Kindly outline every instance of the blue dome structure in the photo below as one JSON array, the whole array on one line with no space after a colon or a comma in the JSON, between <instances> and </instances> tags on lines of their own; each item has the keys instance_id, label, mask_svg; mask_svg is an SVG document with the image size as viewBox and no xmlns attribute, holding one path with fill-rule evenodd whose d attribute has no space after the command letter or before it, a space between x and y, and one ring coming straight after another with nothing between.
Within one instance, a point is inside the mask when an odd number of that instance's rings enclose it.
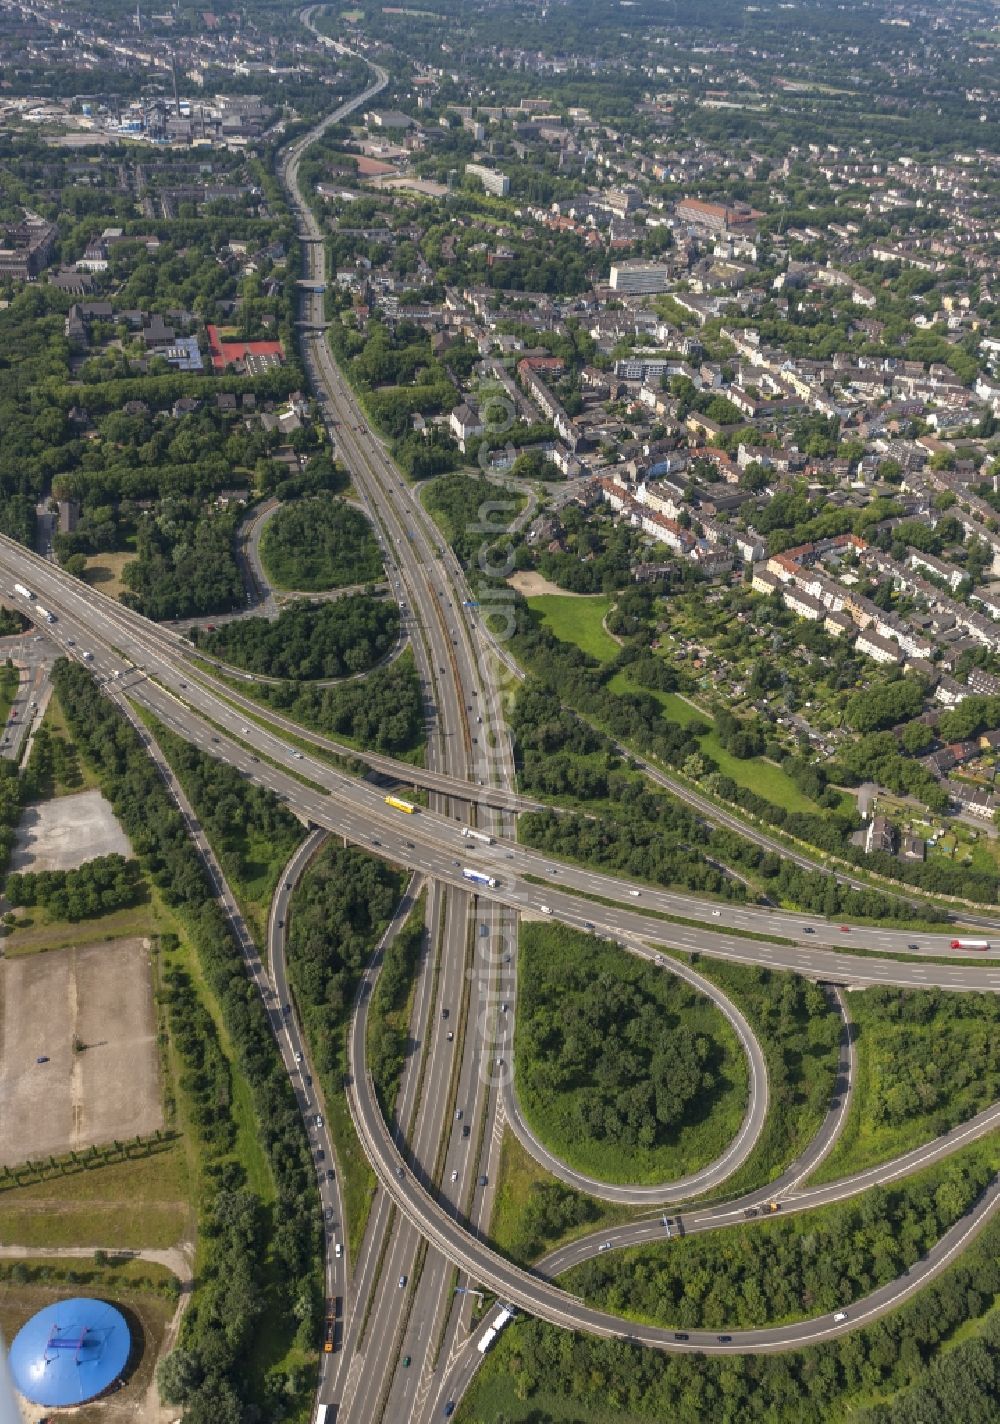
<instances>
[{"instance_id":1,"label":"blue dome structure","mask_svg":"<svg viewBox=\"0 0 1000 1424\"><path fill-rule=\"evenodd\" d=\"M104 1392L121 1374L129 1358L131 1339L128 1323L116 1308L98 1299L81 1297L61 1300L37 1312L20 1330L10 1346L9 1363L16 1387L30 1402L49 1407L68 1407L85 1402Z\"/></svg>"}]
</instances>

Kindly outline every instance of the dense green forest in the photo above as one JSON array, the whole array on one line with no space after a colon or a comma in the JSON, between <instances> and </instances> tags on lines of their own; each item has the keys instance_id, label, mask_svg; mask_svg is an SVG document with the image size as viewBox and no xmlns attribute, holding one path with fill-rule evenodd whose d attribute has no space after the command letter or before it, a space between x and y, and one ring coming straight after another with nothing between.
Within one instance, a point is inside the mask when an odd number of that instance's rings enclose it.
<instances>
[{"instance_id":1,"label":"dense green forest","mask_svg":"<svg viewBox=\"0 0 1000 1424\"><path fill-rule=\"evenodd\" d=\"M52 919L73 921L109 913L135 903L145 892L138 862L113 853L95 858L73 870L52 870L11 874L6 881L4 891L6 899L14 906L41 907Z\"/></svg>"},{"instance_id":2,"label":"dense green forest","mask_svg":"<svg viewBox=\"0 0 1000 1424\"><path fill-rule=\"evenodd\" d=\"M454 473L435 480L421 491L422 500L465 566L475 570L478 578L482 553L500 544L502 552L495 562L502 567L504 563L503 534L525 506L527 496L501 489L483 477Z\"/></svg>"},{"instance_id":3,"label":"dense green forest","mask_svg":"<svg viewBox=\"0 0 1000 1424\"><path fill-rule=\"evenodd\" d=\"M256 687L251 691L259 701L296 719L304 725L333 738L344 738L365 748L400 755L415 753L423 741L424 725L420 686L411 652L407 651L389 665L376 668L364 679L324 688L300 684Z\"/></svg>"},{"instance_id":4,"label":"dense green forest","mask_svg":"<svg viewBox=\"0 0 1000 1424\"><path fill-rule=\"evenodd\" d=\"M402 873L359 849L328 844L315 861L296 892L288 940L288 957L293 986L309 1033L318 1070L329 1073L342 1064L340 1038L362 968L388 922L404 887Z\"/></svg>"},{"instance_id":5,"label":"dense green forest","mask_svg":"<svg viewBox=\"0 0 1000 1424\"><path fill-rule=\"evenodd\" d=\"M340 678L366 672L391 651L399 634L399 609L394 603L359 593L323 603L299 603L281 612L275 621L259 618L234 620L209 633L191 630L195 643L211 655L258 675L298 680Z\"/></svg>"},{"instance_id":6,"label":"dense green forest","mask_svg":"<svg viewBox=\"0 0 1000 1424\"><path fill-rule=\"evenodd\" d=\"M0 761L0 870L5 868L15 841L15 831L21 815L24 792L16 764L3 757Z\"/></svg>"},{"instance_id":7,"label":"dense green forest","mask_svg":"<svg viewBox=\"0 0 1000 1424\"><path fill-rule=\"evenodd\" d=\"M425 919L426 894L422 894L403 925L386 947L369 1015L367 1051L368 1064L383 1114L389 1123L393 1121L395 1099L410 1043L409 1025L407 1011L421 958L426 948Z\"/></svg>"},{"instance_id":8,"label":"dense green forest","mask_svg":"<svg viewBox=\"0 0 1000 1424\"><path fill-rule=\"evenodd\" d=\"M54 683L72 735L85 761L92 766L142 865L180 921L198 957L207 987L217 1000L236 1066L248 1085L256 1128L274 1179L277 1201L269 1213L248 1185L242 1168L231 1160L207 1163L202 1176L199 1206L200 1270L178 1343L165 1366L169 1401L182 1405L189 1424L242 1424L254 1409L270 1421L288 1418L313 1389L310 1375L273 1368L262 1382L253 1367L256 1334L266 1316L270 1334L307 1346L317 1341L322 1305L317 1263L321 1259L320 1219L311 1158L296 1101L273 1038L266 1013L178 812L135 731L102 695L91 675L83 667L60 659L54 670Z\"/></svg>"},{"instance_id":9,"label":"dense green forest","mask_svg":"<svg viewBox=\"0 0 1000 1424\"><path fill-rule=\"evenodd\" d=\"M138 559L126 565L122 577L129 591L122 597L124 602L152 619L171 619L225 612L244 603L243 583L233 552L233 536L237 517L234 511L207 512L192 500L165 500L158 512L139 520L137 539Z\"/></svg>"},{"instance_id":10,"label":"dense green forest","mask_svg":"<svg viewBox=\"0 0 1000 1424\"><path fill-rule=\"evenodd\" d=\"M882 1161L941 1135L1000 1099L1000 1000L992 993L969 993L877 986L849 995L848 1006L854 1025L859 1067L845 1127L836 1148L815 1176L826 1181Z\"/></svg>"},{"instance_id":11,"label":"dense green forest","mask_svg":"<svg viewBox=\"0 0 1000 1424\"><path fill-rule=\"evenodd\" d=\"M519 1009L515 1057L519 1099L528 1120L548 1146L573 1165L608 1181L662 1180L690 1172L721 1152L738 1129L746 1104L746 1066L731 1028L710 1002L677 977L601 940L563 926L535 923L522 926L519 953Z\"/></svg>"},{"instance_id":12,"label":"dense green forest","mask_svg":"<svg viewBox=\"0 0 1000 1424\"><path fill-rule=\"evenodd\" d=\"M359 1248L375 1180L350 1120L344 1090L347 1067L346 1030L361 971L379 941L403 892L405 877L401 871L353 846L341 846L329 841L315 859L293 896L287 944L289 981L310 1046L312 1061L321 1081L338 1158L347 1232L355 1249Z\"/></svg>"},{"instance_id":13,"label":"dense green forest","mask_svg":"<svg viewBox=\"0 0 1000 1424\"><path fill-rule=\"evenodd\" d=\"M29 620L19 610L0 606L0 637L6 637L15 636L25 631L29 626Z\"/></svg>"},{"instance_id":14,"label":"dense green forest","mask_svg":"<svg viewBox=\"0 0 1000 1424\"><path fill-rule=\"evenodd\" d=\"M746 1017L763 1051L767 1069L769 1108L761 1135L747 1160L719 1191L729 1198L773 1180L808 1147L828 1113L836 1085L842 1020L831 999L818 984L799 975L746 964L733 963L695 954L690 959L702 975L720 987Z\"/></svg>"},{"instance_id":15,"label":"dense green forest","mask_svg":"<svg viewBox=\"0 0 1000 1424\"><path fill-rule=\"evenodd\" d=\"M264 528L260 546L261 557L270 579L279 587L304 591L318 591L379 581L385 577L381 556L369 521L361 511L343 502L315 496L281 507Z\"/></svg>"},{"instance_id":16,"label":"dense green forest","mask_svg":"<svg viewBox=\"0 0 1000 1424\"><path fill-rule=\"evenodd\" d=\"M752 1227L739 1226L595 1257L568 1272L563 1281L572 1292L611 1309L625 1308L633 1317L680 1329L747 1329L828 1314L845 1308L878 1286L903 1274L970 1208L995 1173L996 1151L978 1145L888 1188L876 1187L847 1201L778 1220L761 1220Z\"/></svg>"},{"instance_id":17,"label":"dense green forest","mask_svg":"<svg viewBox=\"0 0 1000 1424\"><path fill-rule=\"evenodd\" d=\"M572 1335L537 1321L518 1322L505 1331L455 1417L463 1424L579 1424L646 1424L704 1424L705 1419L727 1424L825 1424L848 1417L863 1424L958 1424L993 1424L1000 1381L1000 1324L992 1305L1000 1290L1000 1224L994 1219L942 1277L881 1320L831 1342L789 1353L714 1357L697 1354L671 1355L643 1349L626 1341Z\"/></svg>"},{"instance_id":18,"label":"dense green forest","mask_svg":"<svg viewBox=\"0 0 1000 1424\"><path fill-rule=\"evenodd\" d=\"M32 799L46 799L54 795L58 786L73 791L83 785L83 777L76 747L59 733L52 730L44 721L34 733L29 757L26 790Z\"/></svg>"},{"instance_id":19,"label":"dense green forest","mask_svg":"<svg viewBox=\"0 0 1000 1424\"><path fill-rule=\"evenodd\" d=\"M262 879L273 880L276 866L284 866L304 836L302 824L271 790L245 777L238 768L213 757L158 723L155 734L197 815L228 879L244 887Z\"/></svg>"}]
</instances>

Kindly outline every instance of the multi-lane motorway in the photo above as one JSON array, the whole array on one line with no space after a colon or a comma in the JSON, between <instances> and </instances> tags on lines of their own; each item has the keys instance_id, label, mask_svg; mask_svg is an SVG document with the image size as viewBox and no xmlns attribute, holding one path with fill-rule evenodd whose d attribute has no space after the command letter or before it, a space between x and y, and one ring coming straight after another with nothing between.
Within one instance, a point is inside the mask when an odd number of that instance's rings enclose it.
<instances>
[{"instance_id":1,"label":"multi-lane motorway","mask_svg":"<svg viewBox=\"0 0 1000 1424\"><path fill-rule=\"evenodd\" d=\"M510 1065L516 916L527 911L606 935L652 960L667 946L811 975L829 982L1000 990L1000 966L991 954L960 962L949 948L952 935L843 927L761 906L712 904L555 861L518 845L507 814L519 807L488 637L464 608L470 592L455 561L375 436L322 340L306 337L307 368L380 539L389 578L407 618L428 714L428 769L416 769L376 756L366 760L432 791L431 808L408 818L386 807L383 792L324 759L324 751L354 752L292 726L194 664L184 640L128 611L11 541L0 540L0 578L8 595L15 580L31 587L58 616L49 633L68 655L82 658L119 698L126 695L211 754L224 758L283 797L312 826L335 832L409 867L427 883L427 943L413 1022L418 1032L390 1128L383 1119L365 1064L365 1033L370 994L362 993L352 1024L350 1099L357 1129L382 1186L349 1287L346 1256L332 1257L329 1291L371 1304L347 1320L346 1348L326 1367L320 1398L341 1404L341 1419L430 1419L476 1357L464 1339L467 1316L452 1300L452 1265L460 1268L459 1284L481 1284L551 1322L675 1350L780 1350L837 1333L889 1308L947 1262L997 1205L994 1189L907 1277L851 1307L848 1322L826 1320L718 1337L633 1325L567 1296L549 1277L600 1248L595 1238L577 1243L533 1272L518 1269L484 1245L503 1111L516 1116ZM905 1173L1000 1123L992 1110L928 1149L848 1181L806 1191L789 1179L784 1210L804 1210ZM387 76L378 69L371 87L288 148L282 174L298 212L310 278L323 277L322 233L297 184L298 160L310 142L385 86ZM718 1184L746 1156L763 1122L768 1086L760 1052L748 1029L743 1037L752 1078L747 1118L725 1161L678 1193ZM304 1063L294 1016L287 1015L280 920L287 921L289 889L282 884L272 914L270 948L277 1021L289 1067L305 1097ZM760 1206L758 1196L684 1214L687 1232L724 1228ZM614 1247L663 1235L657 1220L615 1230ZM330 1240L344 1219L336 1187L323 1173L324 1210L332 1211ZM471 815L494 836L492 845L463 840L459 828ZM472 895L463 870L474 865L497 882ZM322 325L322 298L304 290L307 324ZM292 732L314 751L297 751L280 733ZM832 1117L817 1150L826 1150L838 1125ZM396 1366L401 1354L415 1361L410 1373ZM293 885L302 863L296 859L285 878ZM881 959L848 950L880 950Z\"/></svg>"},{"instance_id":2,"label":"multi-lane motorway","mask_svg":"<svg viewBox=\"0 0 1000 1424\"><path fill-rule=\"evenodd\" d=\"M395 861L467 890L463 870L473 864L498 881L496 887L477 887L480 896L519 911L546 913L580 927L632 933L637 939L800 972L838 983L892 983L962 989L1000 989L999 946L984 954L960 956L949 949L953 930L933 934L877 927L840 926L812 917L756 905L707 904L696 896L657 889L558 861L497 835L492 846L464 840L456 816L429 810L405 819L385 804L383 791L307 752L295 751L271 726L276 720L233 700L231 689L189 663L184 643L8 541L0 540L0 576L34 585L57 612L59 621L49 632L71 655L89 651L95 671L117 682L124 679L131 695L192 741L235 764L291 801L302 816L363 844L374 844ZM883 957L851 953L877 950ZM479 791L469 783L469 799Z\"/></svg>"},{"instance_id":3,"label":"multi-lane motorway","mask_svg":"<svg viewBox=\"0 0 1000 1424\"><path fill-rule=\"evenodd\" d=\"M304 362L340 455L350 468L383 550L414 650L430 729L428 769L446 774L451 785L432 789L431 807L446 817L453 810L447 794L457 786L465 793L464 814L469 814L469 787L513 787L513 761L488 661L481 658L465 621L457 619L468 590L457 579L447 548L379 442L322 340L304 339ZM421 979L422 1019L416 1021L427 1052L420 1055L427 1081L416 1098L413 1072L406 1072L396 1107L401 1142L434 1189L457 1206L474 1183L486 1181L473 1210L483 1211L492 1180L492 1133L484 1133L493 1109L489 1097L475 1092L493 1031L488 1008L480 1031L480 1011L464 979L473 900L461 881L444 895L437 884L428 898L430 938L436 945L440 933L440 964L436 960L430 986ZM372 1278L360 1271L355 1294L375 1322L355 1353L340 1399L340 1417L375 1420L388 1410L389 1417L415 1418L431 1404L427 1383L437 1348L447 1349L459 1328L462 1300L452 1303L451 1268L445 1257L422 1249L419 1235L406 1219L384 1220L383 1201L377 1200L365 1246L366 1261L376 1263ZM299 191L298 164L301 151L324 127L291 148L282 176L296 210L304 239L305 284L302 290L301 325L308 334L323 327L323 301L319 289L325 278L325 251L306 197ZM469 1032L432 1032L433 1014L453 1012ZM474 944L490 938L491 921L502 910L486 907L486 936L475 935ZM400 1353L411 1360L409 1371L392 1369Z\"/></svg>"}]
</instances>

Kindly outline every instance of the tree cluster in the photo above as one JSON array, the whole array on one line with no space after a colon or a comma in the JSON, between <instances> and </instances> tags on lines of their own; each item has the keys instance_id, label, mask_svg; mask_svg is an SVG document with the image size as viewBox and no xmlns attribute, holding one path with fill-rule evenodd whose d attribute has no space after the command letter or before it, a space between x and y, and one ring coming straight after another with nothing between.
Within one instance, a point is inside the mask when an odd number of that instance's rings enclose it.
<instances>
[{"instance_id":1,"label":"tree cluster","mask_svg":"<svg viewBox=\"0 0 1000 1424\"><path fill-rule=\"evenodd\" d=\"M89 672L62 659L54 666L54 684L76 745L100 776L101 785L145 870L180 919L220 1013L232 1051L234 1068L246 1080L258 1135L274 1181L276 1199L268 1215L244 1183L243 1169L227 1160L206 1166L200 1198L200 1228L204 1257L192 1304L185 1316L175 1360L167 1367L171 1400L185 1405L185 1419L195 1424L242 1424L256 1408L264 1418L281 1420L294 1406L280 1372L270 1374L262 1385L252 1367L253 1325L261 1310L271 1316L280 1332L294 1333L296 1324L304 1347L318 1339L322 1298L315 1264L320 1258L320 1222L311 1156L293 1092L271 1034L268 1018L178 812L134 730L102 695ZM263 1287L257 1271L264 1260L268 1268Z\"/></svg>"},{"instance_id":2,"label":"tree cluster","mask_svg":"<svg viewBox=\"0 0 1000 1424\"><path fill-rule=\"evenodd\" d=\"M504 534L526 503L524 495L500 489L484 477L455 473L442 476L429 485L423 495L425 505L437 522L463 564L479 573L481 561L502 567L509 554L509 543Z\"/></svg>"},{"instance_id":3,"label":"tree cluster","mask_svg":"<svg viewBox=\"0 0 1000 1424\"><path fill-rule=\"evenodd\" d=\"M16 827L20 819L25 792L25 788L19 775L16 764L6 758L0 758L0 869L6 866L14 844Z\"/></svg>"},{"instance_id":4,"label":"tree cluster","mask_svg":"<svg viewBox=\"0 0 1000 1424\"><path fill-rule=\"evenodd\" d=\"M723 748L738 759L745 760L761 755L765 750L766 740L759 716L741 717L734 716L727 708L720 706L713 710L714 723L716 732Z\"/></svg>"},{"instance_id":5,"label":"tree cluster","mask_svg":"<svg viewBox=\"0 0 1000 1424\"><path fill-rule=\"evenodd\" d=\"M866 1114L874 1128L897 1128L914 1119L929 1118L932 1136L970 1117L1000 1097L1000 1006L992 994L952 994L934 989L905 991L886 986L865 991L860 1029L861 1041L872 1040L873 1070Z\"/></svg>"},{"instance_id":6,"label":"tree cluster","mask_svg":"<svg viewBox=\"0 0 1000 1424\"><path fill-rule=\"evenodd\" d=\"M681 1127L707 1117L723 1086L724 1045L689 1026L684 1017L699 998L684 982L663 975L612 946L560 928L545 926L545 946L530 938L522 944L520 971L519 1093L532 1122L553 1126L560 1141L590 1139L628 1154L673 1144Z\"/></svg>"},{"instance_id":7,"label":"tree cluster","mask_svg":"<svg viewBox=\"0 0 1000 1424\"><path fill-rule=\"evenodd\" d=\"M699 1424L708 1419L732 1422L766 1417L776 1424L823 1424L848 1412L862 1424L920 1424L953 1419L975 1424L992 1424L1000 1381L1000 1323L990 1311L1000 1288L1000 1226L993 1220L950 1270L889 1315L831 1342L790 1353L741 1355L723 1358L696 1354L674 1356L638 1347L628 1341L568 1334L537 1321L517 1322L496 1345L489 1371L506 1375L517 1399L536 1401L544 1418L546 1403L563 1410L567 1398L594 1417ZM496 1420L495 1410L485 1408L473 1393L468 1400L469 1420L482 1424ZM951 1337L971 1320L977 1320L977 1332L954 1341Z\"/></svg>"},{"instance_id":8,"label":"tree cluster","mask_svg":"<svg viewBox=\"0 0 1000 1424\"><path fill-rule=\"evenodd\" d=\"M385 577L382 561L369 521L360 511L342 502L322 497L308 497L293 504L282 506L265 528L260 545L261 558L269 575L279 587L308 591L318 591L357 584L375 582Z\"/></svg>"},{"instance_id":9,"label":"tree cluster","mask_svg":"<svg viewBox=\"0 0 1000 1424\"><path fill-rule=\"evenodd\" d=\"M342 1076L346 1068L345 1030L361 971L389 921L405 883L400 871L352 846L342 847L331 842L325 847L296 892L287 946L289 975L311 1047L314 1062L329 1095L342 1092ZM415 956L419 956L423 930L422 921L410 934L405 930L389 965L388 991L396 1002ZM381 1090L391 1097L391 1074L396 1071L397 1042L393 1039L375 1043L373 1070Z\"/></svg>"},{"instance_id":10,"label":"tree cluster","mask_svg":"<svg viewBox=\"0 0 1000 1424\"><path fill-rule=\"evenodd\" d=\"M405 923L386 948L371 1008L367 1048L368 1064L384 1116L392 1121L395 1099L410 1042L409 1027L405 1011L425 946L424 903L422 898Z\"/></svg>"},{"instance_id":11,"label":"tree cluster","mask_svg":"<svg viewBox=\"0 0 1000 1424\"><path fill-rule=\"evenodd\" d=\"M575 1191L558 1180L544 1180L534 1184L520 1220L517 1238L511 1245L511 1253L517 1260L526 1264L540 1256L549 1246L574 1228L596 1221L600 1215L600 1205L592 1198L583 1193Z\"/></svg>"},{"instance_id":12,"label":"tree cluster","mask_svg":"<svg viewBox=\"0 0 1000 1424\"><path fill-rule=\"evenodd\" d=\"M849 698L845 707L845 718L853 729L864 734L886 729L913 718L922 710L926 691L921 679L904 677L896 681L867 687Z\"/></svg>"},{"instance_id":13,"label":"tree cluster","mask_svg":"<svg viewBox=\"0 0 1000 1424\"><path fill-rule=\"evenodd\" d=\"M46 799L53 795L57 787L75 789L82 785L83 780L76 748L63 736L51 730L44 721L33 736L26 778L26 790L32 799Z\"/></svg>"},{"instance_id":14,"label":"tree cluster","mask_svg":"<svg viewBox=\"0 0 1000 1424\"><path fill-rule=\"evenodd\" d=\"M194 500L164 500L157 511L139 520L137 539L138 558L124 567L122 578L128 589L123 601L148 617L159 620L204 615L226 611L242 604L244 596L243 583L233 552L233 534L237 515L231 511L207 511Z\"/></svg>"},{"instance_id":15,"label":"tree cluster","mask_svg":"<svg viewBox=\"0 0 1000 1424\"><path fill-rule=\"evenodd\" d=\"M341 678L365 672L391 652L399 633L399 610L394 603L360 593L324 603L298 603L282 612L275 621L259 618L235 620L208 634L192 629L197 645L216 657L256 674L298 680Z\"/></svg>"},{"instance_id":16,"label":"tree cluster","mask_svg":"<svg viewBox=\"0 0 1000 1424\"><path fill-rule=\"evenodd\" d=\"M345 737L366 748L397 755L410 751L422 743L424 725L420 686L412 657L408 651L388 665L375 668L365 679L323 688L301 684L258 687L253 694L265 704L288 714L305 725L334 738Z\"/></svg>"},{"instance_id":17,"label":"tree cluster","mask_svg":"<svg viewBox=\"0 0 1000 1424\"><path fill-rule=\"evenodd\" d=\"M285 864L303 835L301 823L270 790L245 777L236 767L213 757L160 725L156 734L228 877L244 886L260 875L259 846L264 843L271 863Z\"/></svg>"},{"instance_id":18,"label":"tree cluster","mask_svg":"<svg viewBox=\"0 0 1000 1424\"><path fill-rule=\"evenodd\" d=\"M632 1312L660 1324L682 1328L738 1329L760 1327L770 1323L833 1312L903 1274L973 1205L993 1174L980 1156L969 1160L953 1159L892 1187L875 1187L857 1198L811 1214L763 1224L752 1230L713 1232L681 1242L595 1257L569 1272L568 1284L575 1294L606 1305L627 1298Z\"/></svg>"},{"instance_id":19,"label":"tree cluster","mask_svg":"<svg viewBox=\"0 0 1000 1424\"><path fill-rule=\"evenodd\" d=\"M136 903L144 892L139 862L114 853L95 858L72 870L53 870L12 874L7 879L4 894L13 906L41 907L52 919L75 921L109 913Z\"/></svg>"}]
</instances>

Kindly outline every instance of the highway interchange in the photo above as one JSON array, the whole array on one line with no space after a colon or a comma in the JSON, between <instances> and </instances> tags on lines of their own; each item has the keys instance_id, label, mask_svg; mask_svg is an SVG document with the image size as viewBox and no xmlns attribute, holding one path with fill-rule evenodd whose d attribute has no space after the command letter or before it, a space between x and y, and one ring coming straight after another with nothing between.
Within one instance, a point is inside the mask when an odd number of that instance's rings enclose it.
<instances>
[{"instance_id":1,"label":"highway interchange","mask_svg":"<svg viewBox=\"0 0 1000 1424\"><path fill-rule=\"evenodd\" d=\"M316 331L324 323L322 293L302 288L305 361L315 392L379 537L391 586L401 604L428 711L427 768L366 754L302 730L195 663L187 640L136 615L10 540L0 540L0 580L9 599L14 581L26 584L57 617L46 632L63 653L83 659L126 711L129 701L150 710L171 729L275 791L310 826L310 835L287 867L271 907L266 965L233 920L312 1132L327 1235L326 1290L346 1302L340 1350L324 1357L318 1399L338 1407L337 1420L430 1420L461 1395L481 1358L469 1333L472 1297L454 1291L481 1287L552 1323L676 1351L729 1352L788 1349L841 1333L893 1307L946 1265L999 1204L996 1184L907 1276L850 1305L847 1321L828 1317L727 1336L640 1326L586 1305L556 1286L554 1277L610 1242L616 1248L664 1238L660 1214L573 1243L526 1272L485 1245L504 1119L552 1172L608 1200L664 1204L721 1186L752 1149L765 1120L768 1097L764 1058L748 1024L711 983L662 953L668 948L794 971L834 985L896 984L957 990L1000 990L995 950L968 963L949 950L952 934L844 927L763 906L707 902L559 862L517 844L513 813L534 804L517 796L493 642L465 603L472 595L460 569L410 488L404 484ZM745 1123L724 1156L691 1179L653 1189L619 1189L581 1178L547 1156L518 1117L511 1069L517 926L521 914L543 915L615 940L628 950L696 982L732 1021L747 1053L750 1087ZM349 1260L334 1145L316 1119L309 1061L286 986L285 939L294 887L329 833L367 847L412 870L414 881L386 935L390 939L423 890L427 946L415 994L412 1044L392 1125L385 1122L365 1063L365 1031L381 946L376 949L351 1022L348 1095L356 1128L380 1183L357 1262ZM776 1194L787 1213L843 1199L939 1159L1000 1124L996 1107L897 1162L819 1188L800 1185L837 1138L855 1073L849 1036L845 1031L835 1103L813 1144L775 1183L742 1199L683 1211L686 1235L743 1222ZM297 184L298 161L311 141L384 88L387 76L376 65L373 84L287 148L280 172L299 215L309 283L325 278L322 233ZM409 818L386 806L384 789L343 769L334 756L357 761L429 792L429 808ZM474 865L499 881L473 895L462 871ZM471 822L494 838L489 846L462 838L460 826Z\"/></svg>"}]
</instances>

